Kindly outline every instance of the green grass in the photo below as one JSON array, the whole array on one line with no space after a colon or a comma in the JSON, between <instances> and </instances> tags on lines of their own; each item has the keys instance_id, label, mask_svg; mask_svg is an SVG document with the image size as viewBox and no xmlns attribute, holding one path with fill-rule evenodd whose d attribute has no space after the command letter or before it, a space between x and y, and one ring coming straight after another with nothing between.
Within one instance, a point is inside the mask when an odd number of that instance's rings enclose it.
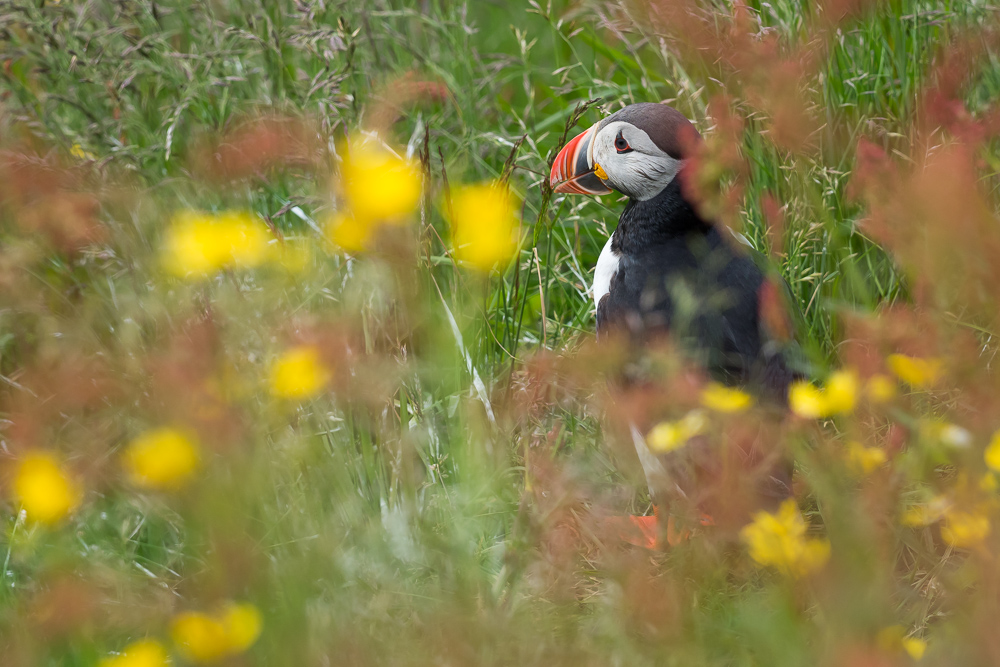
<instances>
[{"instance_id":1,"label":"green grass","mask_svg":"<svg viewBox=\"0 0 1000 667\"><path fill-rule=\"evenodd\" d=\"M171 613L229 598L253 601L264 614L264 634L240 664L550 664L803 665L870 640L879 627L899 623L922 632L945 616L959 626L963 616L919 583L928 569L962 592L971 567L924 544L899 549L897 570L864 552L846 563L854 601L820 602L752 569L732 543L693 544L651 557L630 551L611 558L558 550L552 535L569 511L597 505L639 513L649 510L648 494L628 442L603 418L602 380L580 376L595 323L587 291L596 259L624 204L616 200L550 196L547 163L562 141L625 103L670 100L710 139L720 136L708 104L722 93L745 122L737 137L744 171L723 170L719 182L743 186L738 217L743 233L786 279L804 316L800 340L819 367L839 365L847 314L874 314L912 298L898 266L863 230L864 205L849 194L857 141L864 136L895 156L909 156L931 67L965 34L993 47L981 29L995 22L996 6L977 0L890 0L839 25L814 72L800 82L801 100L821 128L800 151L776 146L768 110L754 103L767 77L692 58L611 4L468 2L41 1L0 1L0 139L3 149L54 165L48 175L97 198L104 238L75 253L62 252L19 224L22 206L0 186L0 412L5 459L32 445L59 450L86 481L86 502L66 526L51 532L19 523L15 501L4 504L0 557L0 654L5 665L90 665L137 637L164 637ZM402 242L415 259L349 258L328 248L317 229L331 209L332 144L366 123L406 77L444 84L447 96L404 101L386 138L423 162L429 187L413 232ZM251 209L287 240L316 249L304 275L266 269L189 284L163 277L156 254L173 210ZM445 186L505 177L522 200L523 244L509 267L486 278L455 268L440 200ZM118 479L117 457L136 432L164 423L190 423L206 441L206 473L181 495L138 494ZM313 160L228 181L215 174L206 149L253 120L275 116L303 119ZM291 341L315 339L342 352L341 336L349 341L333 394L293 407L272 402L265 389L268 364ZM756 37L776 34L780 53L792 53L813 37L819 11L806 1L747 2ZM987 114L1000 95L1000 59L989 47L961 92L972 115ZM46 592L67 575L85 582L89 612L60 626L39 612ZM825 476L823 459L806 446L798 465L820 496L859 499ZM963 647L961 631L947 625L927 659L957 665L981 648ZM980 186L995 205L1000 157L995 141L981 148ZM784 235L772 247L760 201L767 192L783 207ZM525 491L526 474L552 493L544 501ZM728 2L698 4L724 24ZM579 104L596 99L574 129L565 125ZM854 544L877 530L861 515ZM225 401L203 388L221 377ZM988 333L992 322L961 321ZM76 144L95 160L71 156ZM526 472L532 460L553 466Z\"/></svg>"}]
</instances>

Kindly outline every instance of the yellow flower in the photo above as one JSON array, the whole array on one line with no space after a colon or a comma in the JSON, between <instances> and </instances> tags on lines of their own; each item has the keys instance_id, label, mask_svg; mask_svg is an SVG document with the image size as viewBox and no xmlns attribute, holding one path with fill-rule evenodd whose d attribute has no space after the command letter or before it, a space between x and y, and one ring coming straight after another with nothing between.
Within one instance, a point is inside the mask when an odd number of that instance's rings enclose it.
<instances>
[{"instance_id":1,"label":"yellow flower","mask_svg":"<svg viewBox=\"0 0 1000 667\"><path fill-rule=\"evenodd\" d=\"M891 378L883 374L876 374L868 379L865 390L869 400L875 403L885 403L893 399L898 392L896 382Z\"/></svg>"},{"instance_id":2,"label":"yellow flower","mask_svg":"<svg viewBox=\"0 0 1000 667\"><path fill-rule=\"evenodd\" d=\"M96 160L96 156L92 153L83 149L79 143L74 143L70 150L70 154L75 158L83 160Z\"/></svg>"},{"instance_id":3,"label":"yellow flower","mask_svg":"<svg viewBox=\"0 0 1000 667\"><path fill-rule=\"evenodd\" d=\"M243 652L255 643L262 630L262 619L259 611L253 604L230 602L224 606L221 616L222 623L225 626L231 652Z\"/></svg>"},{"instance_id":4,"label":"yellow flower","mask_svg":"<svg viewBox=\"0 0 1000 667\"><path fill-rule=\"evenodd\" d=\"M919 661L923 656L926 650L926 641L915 637L907 637L905 628L899 625L894 625L882 629L879 632L877 640L880 647L884 650L896 653L903 652L907 653L913 660Z\"/></svg>"},{"instance_id":5,"label":"yellow flower","mask_svg":"<svg viewBox=\"0 0 1000 667\"><path fill-rule=\"evenodd\" d=\"M982 511L971 512L953 509L946 511L944 523L941 527L941 535L944 540L953 546L961 548L970 548L979 544L989 535L991 528L988 516Z\"/></svg>"},{"instance_id":6,"label":"yellow flower","mask_svg":"<svg viewBox=\"0 0 1000 667\"><path fill-rule=\"evenodd\" d=\"M124 466L132 483L141 487L155 489L175 489L187 482L199 466L199 455L198 448L192 440L179 431L169 428L158 428L144 433L131 442L124 453Z\"/></svg>"},{"instance_id":7,"label":"yellow flower","mask_svg":"<svg viewBox=\"0 0 1000 667\"><path fill-rule=\"evenodd\" d=\"M516 201L502 183L473 185L461 188L452 193L450 207L452 241L456 258L461 262L484 272L490 271L497 263L509 260L516 253L517 208Z\"/></svg>"},{"instance_id":8,"label":"yellow flower","mask_svg":"<svg viewBox=\"0 0 1000 667\"><path fill-rule=\"evenodd\" d=\"M182 655L189 661L199 663L210 663L245 651L254 644L263 628L260 613L253 604L229 602L222 607L218 614L209 614L201 612L186 612L176 615L171 623L171 637Z\"/></svg>"},{"instance_id":9,"label":"yellow flower","mask_svg":"<svg viewBox=\"0 0 1000 667\"><path fill-rule=\"evenodd\" d=\"M648 445L654 452L665 453L675 450L686 444L689 439L703 432L707 424L704 413L696 410L689 413L683 418L675 422L662 422L654 427L647 436Z\"/></svg>"},{"instance_id":10,"label":"yellow flower","mask_svg":"<svg viewBox=\"0 0 1000 667\"><path fill-rule=\"evenodd\" d=\"M903 650L914 660L918 661L921 660L926 650L927 644L925 640L913 637L906 637L901 642Z\"/></svg>"},{"instance_id":11,"label":"yellow flower","mask_svg":"<svg viewBox=\"0 0 1000 667\"><path fill-rule=\"evenodd\" d=\"M340 212L330 217L325 227L326 236L335 245L350 253L357 253L367 249L372 239L375 225L369 221L351 215L347 213Z\"/></svg>"},{"instance_id":12,"label":"yellow flower","mask_svg":"<svg viewBox=\"0 0 1000 667\"><path fill-rule=\"evenodd\" d=\"M886 463L887 456L884 450L878 447L867 447L856 441L852 441L848 443L846 453L847 461L851 469L856 473L860 475L865 475L869 474Z\"/></svg>"},{"instance_id":13,"label":"yellow flower","mask_svg":"<svg viewBox=\"0 0 1000 667\"><path fill-rule=\"evenodd\" d=\"M984 452L984 458L987 465L992 471L1000 472L1000 430L997 430L992 436L989 444Z\"/></svg>"},{"instance_id":14,"label":"yellow flower","mask_svg":"<svg viewBox=\"0 0 1000 667\"><path fill-rule=\"evenodd\" d=\"M80 498L80 492L77 486L63 470L54 456L41 452L34 452L26 455L19 464L14 482L14 491L27 515L28 520L48 524L55 524L73 511L78 505Z\"/></svg>"},{"instance_id":15,"label":"yellow flower","mask_svg":"<svg viewBox=\"0 0 1000 667\"><path fill-rule=\"evenodd\" d=\"M134 642L125 647L119 655L102 659L98 667L165 667L170 664L167 652L163 645L155 640L146 639Z\"/></svg>"},{"instance_id":16,"label":"yellow flower","mask_svg":"<svg viewBox=\"0 0 1000 667\"><path fill-rule=\"evenodd\" d=\"M270 252L270 236L263 224L254 220L250 214L242 212L227 212L219 214L210 214L192 211L184 211L175 215L165 237L162 252L163 265L170 273L182 277L200 277L228 267L255 267L268 260Z\"/></svg>"},{"instance_id":17,"label":"yellow flower","mask_svg":"<svg viewBox=\"0 0 1000 667\"><path fill-rule=\"evenodd\" d=\"M843 414L851 412L855 407L859 390L857 377L854 372L841 370L833 373L828 380L826 388L826 395L827 409L830 414Z\"/></svg>"},{"instance_id":18,"label":"yellow flower","mask_svg":"<svg viewBox=\"0 0 1000 667\"><path fill-rule=\"evenodd\" d=\"M908 526L922 526L929 525L941 519L949 510L951 506L951 502L946 496L935 496L928 504L920 504L908 507L901 518L901 523Z\"/></svg>"},{"instance_id":19,"label":"yellow flower","mask_svg":"<svg viewBox=\"0 0 1000 667\"><path fill-rule=\"evenodd\" d=\"M807 527L792 498L784 501L776 514L761 511L755 514L753 522L742 529L741 538L748 545L750 556L760 565L774 567L784 574L795 577L803 576L821 568L829 558L830 546L826 540L806 537Z\"/></svg>"},{"instance_id":20,"label":"yellow flower","mask_svg":"<svg viewBox=\"0 0 1000 667\"><path fill-rule=\"evenodd\" d=\"M804 418L817 418L825 416L825 394L821 389L806 381L796 381L789 387L789 405L794 413Z\"/></svg>"},{"instance_id":21,"label":"yellow flower","mask_svg":"<svg viewBox=\"0 0 1000 667\"><path fill-rule=\"evenodd\" d=\"M718 412L734 414L746 411L753 403L752 397L747 393L739 389L730 388L716 382L710 382L701 393L701 404L707 408Z\"/></svg>"},{"instance_id":22,"label":"yellow flower","mask_svg":"<svg viewBox=\"0 0 1000 667\"><path fill-rule=\"evenodd\" d=\"M370 223L374 221L393 223L404 221L418 206L421 194L421 178L418 167L410 161L399 157L375 142L361 140L352 142L341 172L341 185L345 201L356 219Z\"/></svg>"},{"instance_id":23,"label":"yellow flower","mask_svg":"<svg viewBox=\"0 0 1000 667\"><path fill-rule=\"evenodd\" d=\"M887 359L888 366L893 373L904 382L916 388L928 388L936 383L940 378L943 372L943 360L935 358L917 358L899 354L891 354Z\"/></svg>"},{"instance_id":24,"label":"yellow flower","mask_svg":"<svg viewBox=\"0 0 1000 667\"><path fill-rule=\"evenodd\" d=\"M789 403L793 413L806 418L824 418L851 412L856 405L858 392L858 380L854 371L837 371L831 375L825 388L819 388L806 381L797 381L789 388Z\"/></svg>"},{"instance_id":25,"label":"yellow flower","mask_svg":"<svg viewBox=\"0 0 1000 667\"><path fill-rule=\"evenodd\" d=\"M230 653L230 644L225 624L218 618L202 612L185 612L175 616L171 622L170 633L172 639L185 659L198 663L207 663L216 661Z\"/></svg>"},{"instance_id":26,"label":"yellow flower","mask_svg":"<svg viewBox=\"0 0 1000 667\"><path fill-rule=\"evenodd\" d=\"M318 349L313 346L303 345L286 350L272 366L270 380L272 394L280 398L293 399L304 399L318 395L330 380L330 372L323 363Z\"/></svg>"}]
</instances>

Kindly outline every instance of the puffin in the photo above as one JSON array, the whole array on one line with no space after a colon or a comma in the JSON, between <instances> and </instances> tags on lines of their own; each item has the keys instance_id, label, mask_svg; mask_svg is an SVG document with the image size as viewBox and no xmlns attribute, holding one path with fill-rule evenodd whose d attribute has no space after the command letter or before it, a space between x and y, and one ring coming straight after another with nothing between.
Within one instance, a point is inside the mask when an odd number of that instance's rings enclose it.
<instances>
[{"instance_id":1,"label":"puffin","mask_svg":"<svg viewBox=\"0 0 1000 667\"><path fill-rule=\"evenodd\" d=\"M806 376L789 359L789 336L772 331L773 319L764 315L769 303L787 301L788 293L775 295L776 286L744 239L703 214L687 192L683 181L703 137L681 112L663 103L637 103L623 107L569 141L556 156L551 166L550 185L555 193L597 196L617 192L627 198L617 226L599 254L592 285L598 343L607 338L623 340L638 353L668 335L715 381L747 389L777 414L785 412L790 384ZM654 456L634 422L630 432L658 514L670 495L685 496L697 506L698 490L677 454ZM770 506L791 495L791 463L757 453L746 456L763 466L756 493ZM627 517L642 532L645 546L652 546L659 531L656 516ZM671 513L665 532L672 545L676 534ZM701 509L703 521L710 512Z\"/></svg>"},{"instance_id":2,"label":"puffin","mask_svg":"<svg viewBox=\"0 0 1000 667\"><path fill-rule=\"evenodd\" d=\"M712 378L729 385L741 385L772 402L785 403L789 384L803 376L787 362L784 342L772 333L762 312L766 299L773 298L774 282L769 280L748 247L713 220L706 219L685 192L684 179L689 159L703 138L690 121L676 109L660 103L638 103L625 106L569 141L553 160L549 182L555 193L599 195L617 192L628 198L618 224L599 255L592 286L598 338L620 335L640 346L666 334L679 341Z\"/></svg>"}]
</instances>

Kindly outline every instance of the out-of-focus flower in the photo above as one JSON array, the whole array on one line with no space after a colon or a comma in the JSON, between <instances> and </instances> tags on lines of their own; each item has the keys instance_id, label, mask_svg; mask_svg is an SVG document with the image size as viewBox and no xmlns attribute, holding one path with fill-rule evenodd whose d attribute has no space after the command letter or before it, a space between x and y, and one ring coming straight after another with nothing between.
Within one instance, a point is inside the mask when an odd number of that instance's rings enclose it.
<instances>
[{"instance_id":1,"label":"out-of-focus flower","mask_svg":"<svg viewBox=\"0 0 1000 667\"><path fill-rule=\"evenodd\" d=\"M225 625L219 618L202 612L184 612L175 616L171 621L170 634L180 653L189 661L199 663L215 662L230 653L229 639Z\"/></svg>"},{"instance_id":2,"label":"out-of-focus flower","mask_svg":"<svg viewBox=\"0 0 1000 667\"><path fill-rule=\"evenodd\" d=\"M666 453L680 448L691 438L703 432L708 424L705 415L702 411L696 410L689 413L679 420L672 422L662 422L656 425L647 435L647 442L652 451Z\"/></svg>"},{"instance_id":3,"label":"out-of-focus flower","mask_svg":"<svg viewBox=\"0 0 1000 667\"><path fill-rule=\"evenodd\" d=\"M188 661L199 663L209 663L217 661L224 657L244 652L255 643L261 632L262 624L260 613L253 604L229 602L224 605L218 614L209 614L201 612L186 612L176 615L171 623L171 636L179 651Z\"/></svg>"},{"instance_id":4,"label":"out-of-focus flower","mask_svg":"<svg viewBox=\"0 0 1000 667\"><path fill-rule=\"evenodd\" d=\"M706 407L717 412L732 414L744 412L753 404L753 399L748 393L739 389L727 387L717 382L710 382L703 390L701 394L701 404Z\"/></svg>"},{"instance_id":5,"label":"out-of-focus flower","mask_svg":"<svg viewBox=\"0 0 1000 667\"><path fill-rule=\"evenodd\" d=\"M411 161L399 157L376 142L360 139L352 141L341 171L340 185L345 201L355 219L365 222L397 223L406 221L407 217L414 212L419 203L421 194L421 177L418 167Z\"/></svg>"},{"instance_id":6,"label":"out-of-focus flower","mask_svg":"<svg viewBox=\"0 0 1000 667\"><path fill-rule=\"evenodd\" d=\"M898 388L896 382L889 376L882 374L875 374L866 381L865 392L869 400L875 403L885 403L895 398L898 392Z\"/></svg>"},{"instance_id":7,"label":"out-of-focus flower","mask_svg":"<svg viewBox=\"0 0 1000 667\"><path fill-rule=\"evenodd\" d=\"M946 511L941 529L941 535L944 540L953 546L961 548L971 548L980 544L990 533L991 527L989 518L984 508L980 507L973 511L967 511L951 508Z\"/></svg>"},{"instance_id":8,"label":"out-of-focus flower","mask_svg":"<svg viewBox=\"0 0 1000 667\"><path fill-rule=\"evenodd\" d=\"M946 496L938 495L926 504L913 506L905 512L901 520L904 525L915 526L925 526L942 520L941 535L944 540L953 546L961 548L973 548L982 542L991 532L991 526L989 515L991 504L987 501L964 506L960 506ZM959 481L959 487L967 486L967 481Z\"/></svg>"},{"instance_id":9,"label":"out-of-focus flower","mask_svg":"<svg viewBox=\"0 0 1000 667\"><path fill-rule=\"evenodd\" d=\"M1000 429L992 435L990 442L984 452L984 459L988 467L995 472L1000 472Z\"/></svg>"},{"instance_id":10,"label":"out-of-focus flower","mask_svg":"<svg viewBox=\"0 0 1000 667\"><path fill-rule=\"evenodd\" d=\"M914 660L921 660L926 650L927 645L925 640L914 637L907 637L905 627L898 625L882 628L879 632L877 640L880 647L884 650L895 653L904 652Z\"/></svg>"},{"instance_id":11,"label":"out-of-focus flower","mask_svg":"<svg viewBox=\"0 0 1000 667\"><path fill-rule=\"evenodd\" d=\"M272 394L280 398L293 399L304 399L318 395L330 380L331 373L323 362L318 349L310 345L303 345L286 350L273 364L270 377L270 385Z\"/></svg>"},{"instance_id":12,"label":"out-of-focus flower","mask_svg":"<svg viewBox=\"0 0 1000 667\"><path fill-rule=\"evenodd\" d=\"M941 420L922 420L919 425L920 433L923 438L939 442L946 445L957 448L965 448L971 445L972 439L972 435L967 429L952 423Z\"/></svg>"},{"instance_id":13,"label":"out-of-focus flower","mask_svg":"<svg viewBox=\"0 0 1000 667\"><path fill-rule=\"evenodd\" d=\"M262 629L262 621L260 612L253 604L230 602L223 607L221 618L229 640L230 651L236 653L245 651L257 641Z\"/></svg>"},{"instance_id":14,"label":"out-of-focus flower","mask_svg":"<svg viewBox=\"0 0 1000 667\"><path fill-rule=\"evenodd\" d=\"M856 405L858 393L858 380L854 371L841 371L832 373L824 389L817 387L806 381L800 381L793 383L789 390L789 404L795 414L807 418L824 418L851 412Z\"/></svg>"},{"instance_id":15,"label":"out-of-focus flower","mask_svg":"<svg viewBox=\"0 0 1000 667\"><path fill-rule=\"evenodd\" d=\"M26 455L19 464L14 482L14 491L27 515L28 520L51 525L60 521L76 508L80 500L80 491L76 484L62 468L55 457L45 452L33 452Z\"/></svg>"},{"instance_id":16,"label":"out-of-focus flower","mask_svg":"<svg viewBox=\"0 0 1000 667\"><path fill-rule=\"evenodd\" d=\"M450 205L451 234L456 258L463 263L484 272L490 271L497 263L509 260L517 250L517 205L515 199L501 183L468 186L457 189L452 193Z\"/></svg>"},{"instance_id":17,"label":"out-of-focus flower","mask_svg":"<svg viewBox=\"0 0 1000 667\"><path fill-rule=\"evenodd\" d=\"M943 371L943 363L941 359L933 358L918 358L900 354L890 354L887 359L887 363L891 371L900 379L915 388L929 388L939 380Z\"/></svg>"},{"instance_id":18,"label":"out-of-focus flower","mask_svg":"<svg viewBox=\"0 0 1000 667\"><path fill-rule=\"evenodd\" d=\"M123 463L131 482L137 486L153 489L176 489L189 480L198 467L200 459L198 448L191 438L177 430L170 428L159 428L145 432L131 442L125 451Z\"/></svg>"},{"instance_id":19,"label":"out-of-focus flower","mask_svg":"<svg viewBox=\"0 0 1000 667\"><path fill-rule=\"evenodd\" d=\"M852 441L848 443L846 451L846 458L849 466L856 474L863 475L869 474L886 463L887 459L886 451L879 447L868 447L857 441Z\"/></svg>"},{"instance_id":20,"label":"out-of-focus flower","mask_svg":"<svg viewBox=\"0 0 1000 667\"><path fill-rule=\"evenodd\" d=\"M931 524L941 519L949 509L951 502L947 497L938 495L925 504L919 504L911 506L904 512L901 518L901 524L909 526L923 526Z\"/></svg>"},{"instance_id":21,"label":"out-of-focus flower","mask_svg":"<svg viewBox=\"0 0 1000 667\"><path fill-rule=\"evenodd\" d=\"M78 143L74 143L70 150L70 154L75 158L82 160L96 160L96 156L92 153L86 150Z\"/></svg>"},{"instance_id":22,"label":"out-of-focus flower","mask_svg":"<svg viewBox=\"0 0 1000 667\"><path fill-rule=\"evenodd\" d=\"M162 261L165 268L175 276L199 278L224 268L233 267L256 267L268 259L270 250L269 243L270 237L263 224L256 222L248 212L229 212L214 214L192 211L183 211L175 215L166 234L162 250Z\"/></svg>"},{"instance_id":23,"label":"out-of-focus flower","mask_svg":"<svg viewBox=\"0 0 1000 667\"><path fill-rule=\"evenodd\" d=\"M761 511L755 514L753 522L742 529L741 538L748 545L750 556L760 565L774 567L784 574L795 577L801 577L817 570L823 566L829 558L830 546L826 540L806 537L807 527L793 499L784 501L776 514Z\"/></svg>"},{"instance_id":24,"label":"out-of-focus flower","mask_svg":"<svg viewBox=\"0 0 1000 667\"><path fill-rule=\"evenodd\" d=\"M134 642L125 647L119 655L109 657L101 660L98 667L165 667L170 664L167 652L164 646L156 640L147 639Z\"/></svg>"},{"instance_id":25,"label":"out-of-focus flower","mask_svg":"<svg viewBox=\"0 0 1000 667\"><path fill-rule=\"evenodd\" d=\"M325 226L325 232L328 239L335 245L350 253L358 253L368 248L373 236L376 225L371 221L353 216L348 213L339 212L330 217Z\"/></svg>"}]
</instances>

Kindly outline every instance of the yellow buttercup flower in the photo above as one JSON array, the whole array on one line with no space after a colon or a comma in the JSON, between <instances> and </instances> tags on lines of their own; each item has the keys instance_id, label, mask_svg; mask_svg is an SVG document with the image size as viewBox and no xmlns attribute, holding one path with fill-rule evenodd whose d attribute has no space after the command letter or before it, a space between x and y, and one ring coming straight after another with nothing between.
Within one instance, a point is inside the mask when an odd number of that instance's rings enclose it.
<instances>
[{"instance_id":1,"label":"yellow buttercup flower","mask_svg":"<svg viewBox=\"0 0 1000 667\"><path fill-rule=\"evenodd\" d=\"M92 153L86 150L78 143L74 143L70 150L70 154L75 158L83 160L96 160L96 156Z\"/></svg>"},{"instance_id":2,"label":"yellow buttercup flower","mask_svg":"<svg viewBox=\"0 0 1000 667\"><path fill-rule=\"evenodd\" d=\"M247 603L240 603L230 602L224 606L220 618L226 630L231 652L243 652L255 643L262 631L262 621L260 612L254 605Z\"/></svg>"},{"instance_id":3,"label":"yellow buttercup flower","mask_svg":"<svg viewBox=\"0 0 1000 667\"><path fill-rule=\"evenodd\" d=\"M373 141L356 140L352 142L341 171L341 187L345 202L356 219L367 222L399 223L405 221L418 207L421 195L421 176L417 165L411 161L398 157L386 148Z\"/></svg>"},{"instance_id":4,"label":"yellow buttercup flower","mask_svg":"<svg viewBox=\"0 0 1000 667\"><path fill-rule=\"evenodd\" d=\"M101 660L98 667L165 667L170 664L169 658L165 647L156 640L147 639L134 642L125 647L119 655L106 658Z\"/></svg>"},{"instance_id":5,"label":"yellow buttercup flower","mask_svg":"<svg viewBox=\"0 0 1000 667\"><path fill-rule=\"evenodd\" d=\"M450 207L452 241L456 258L464 264L484 272L490 271L498 262L508 261L517 250L517 203L502 183L473 185L458 189L452 193Z\"/></svg>"},{"instance_id":6,"label":"yellow buttercup flower","mask_svg":"<svg viewBox=\"0 0 1000 667\"><path fill-rule=\"evenodd\" d=\"M350 253L357 253L367 249L373 239L376 224L363 218L356 217L348 213L340 212L330 217L325 227L326 237L335 245Z\"/></svg>"},{"instance_id":7,"label":"yellow buttercup flower","mask_svg":"<svg viewBox=\"0 0 1000 667\"><path fill-rule=\"evenodd\" d=\"M710 382L701 393L701 404L707 408L719 412L731 414L743 412L750 408L753 403L753 398L746 392L739 389L727 387L717 382Z\"/></svg>"},{"instance_id":8,"label":"yellow buttercup flower","mask_svg":"<svg viewBox=\"0 0 1000 667\"><path fill-rule=\"evenodd\" d=\"M891 354L887 359L887 363L891 371L900 379L915 388L928 388L937 383L943 373L943 360L935 358L919 358L898 354Z\"/></svg>"},{"instance_id":9,"label":"yellow buttercup flower","mask_svg":"<svg viewBox=\"0 0 1000 667\"><path fill-rule=\"evenodd\" d=\"M837 371L830 376L825 388L819 388L806 381L799 381L792 384L789 390L789 404L794 413L802 417L811 418L824 418L851 412L856 405L858 393L858 380L854 371Z\"/></svg>"},{"instance_id":10,"label":"yellow buttercup flower","mask_svg":"<svg viewBox=\"0 0 1000 667\"><path fill-rule=\"evenodd\" d=\"M42 452L33 452L26 455L18 466L14 482L14 493L26 513L28 520L45 524L55 524L71 513L79 505L80 491L76 484L62 468L56 458L50 454Z\"/></svg>"},{"instance_id":11,"label":"yellow buttercup flower","mask_svg":"<svg viewBox=\"0 0 1000 667\"><path fill-rule=\"evenodd\" d=\"M137 486L153 489L175 489L187 482L199 466L200 458L198 448L192 439L179 431L169 428L159 428L144 433L132 441L125 450L123 463L131 482Z\"/></svg>"},{"instance_id":12,"label":"yellow buttercup flower","mask_svg":"<svg viewBox=\"0 0 1000 667\"><path fill-rule=\"evenodd\" d=\"M867 475L883 465L887 462L887 454L882 448L876 447L866 447L861 443L856 441L852 441L848 443L846 451L846 458L849 466L856 474L863 475Z\"/></svg>"},{"instance_id":13,"label":"yellow buttercup flower","mask_svg":"<svg viewBox=\"0 0 1000 667\"><path fill-rule=\"evenodd\" d=\"M905 627L898 625L883 628L879 633L877 641L880 647L885 650L896 653L904 652L914 660L918 661L923 657L927 646L926 641L915 637L907 637Z\"/></svg>"},{"instance_id":14,"label":"yellow buttercup flower","mask_svg":"<svg viewBox=\"0 0 1000 667\"><path fill-rule=\"evenodd\" d=\"M883 374L875 374L868 379L865 388L865 392L869 399L874 403L885 403L895 398L898 392L898 388L896 382L891 378Z\"/></svg>"},{"instance_id":15,"label":"yellow buttercup flower","mask_svg":"<svg viewBox=\"0 0 1000 667\"><path fill-rule=\"evenodd\" d=\"M812 418L817 418L825 416L825 395L821 389L806 381L796 381L789 387L789 404L793 412L801 417Z\"/></svg>"},{"instance_id":16,"label":"yellow buttercup flower","mask_svg":"<svg viewBox=\"0 0 1000 667\"><path fill-rule=\"evenodd\" d=\"M926 641L915 637L906 637L901 642L903 650L913 659L918 661L922 659L927 647Z\"/></svg>"},{"instance_id":17,"label":"yellow buttercup flower","mask_svg":"<svg viewBox=\"0 0 1000 667\"><path fill-rule=\"evenodd\" d=\"M788 576L801 577L821 568L829 558L830 546L826 540L806 537L807 527L793 499L784 501L776 514L761 511L755 514L753 522L741 530L741 538L748 545L751 558L760 565L773 567Z\"/></svg>"},{"instance_id":18,"label":"yellow buttercup flower","mask_svg":"<svg viewBox=\"0 0 1000 667\"><path fill-rule=\"evenodd\" d=\"M1000 472L1000 429L993 434L989 443L984 452L984 459L988 467L993 471Z\"/></svg>"},{"instance_id":19,"label":"yellow buttercup flower","mask_svg":"<svg viewBox=\"0 0 1000 667\"><path fill-rule=\"evenodd\" d=\"M171 623L171 636L179 651L188 661L199 663L210 663L245 651L254 644L261 632L262 622L260 613L253 604L229 602L225 604L217 614L209 614L201 612L184 612L175 616Z\"/></svg>"},{"instance_id":20,"label":"yellow buttercup flower","mask_svg":"<svg viewBox=\"0 0 1000 667\"><path fill-rule=\"evenodd\" d=\"M272 366L270 379L271 393L279 398L294 399L304 399L319 395L330 380L331 374L323 362L318 349L309 345L303 345L285 351Z\"/></svg>"},{"instance_id":21,"label":"yellow buttercup flower","mask_svg":"<svg viewBox=\"0 0 1000 667\"><path fill-rule=\"evenodd\" d=\"M961 548L971 548L977 546L990 534L991 528L989 517L981 508L976 511L967 511L949 508L944 517L944 522L941 527L941 535L944 540L953 546Z\"/></svg>"},{"instance_id":22,"label":"yellow buttercup flower","mask_svg":"<svg viewBox=\"0 0 1000 667\"><path fill-rule=\"evenodd\" d=\"M689 413L681 419L675 422L663 422L655 426L647 435L647 443L652 451L660 453L666 453L677 449L686 444L689 439L703 432L708 424L703 412L695 410Z\"/></svg>"},{"instance_id":23,"label":"yellow buttercup flower","mask_svg":"<svg viewBox=\"0 0 1000 667\"><path fill-rule=\"evenodd\" d=\"M841 370L833 373L828 380L825 391L826 395L827 410L831 414L845 414L851 412L855 407L859 390L857 377L854 372Z\"/></svg>"},{"instance_id":24,"label":"yellow buttercup flower","mask_svg":"<svg viewBox=\"0 0 1000 667\"><path fill-rule=\"evenodd\" d=\"M203 612L184 612L174 617L171 623L170 634L180 653L189 661L199 663L215 662L230 653L230 646L225 624L219 619Z\"/></svg>"},{"instance_id":25,"label":"yellow buttercup flower","mask_svg":"<svg viewBox=\"0 0 1000 667\"><path fill-rule=\"evenodd\" d=\"M183 211L175 215L165 236L162 251L162 262L167 271L179 277L199 278L224 268L237 267L255 268L268 259L270 254L270 235L262 223L254 220L250 214L242 212L229 212L214 214L191 211Z\"/></svg>"}]
</instances>

